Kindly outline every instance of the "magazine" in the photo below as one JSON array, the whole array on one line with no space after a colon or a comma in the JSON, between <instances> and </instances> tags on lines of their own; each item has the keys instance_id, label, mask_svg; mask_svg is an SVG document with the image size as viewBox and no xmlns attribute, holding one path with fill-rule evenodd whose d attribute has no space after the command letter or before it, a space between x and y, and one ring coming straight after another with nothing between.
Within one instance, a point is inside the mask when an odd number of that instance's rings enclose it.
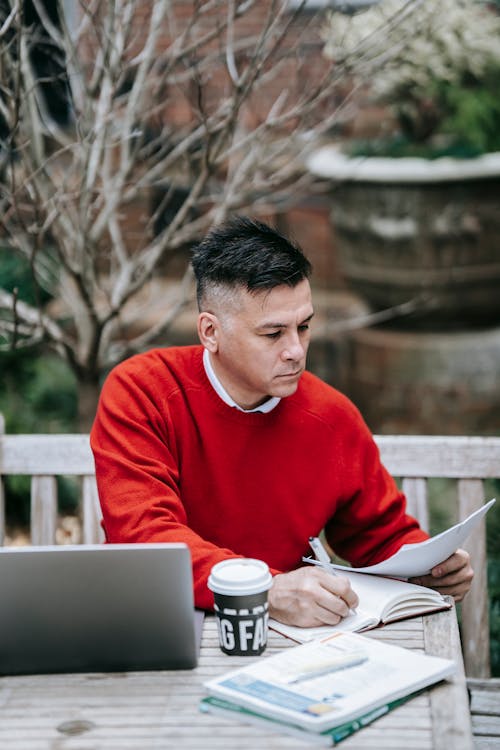
<instances>
[{"instance_id":1,"label":"magazine","mask_svg":"<svg viewBox=\"0 0 500 750\"><path fill-rule=\"evenodd\" d=\"M204 686L208 694L266 717L314 732L320 733L350 722L450 676L456 669L453 661L423 654L349 632L339 632L285 650L205 682Z\"/></svg>"},{"instance_id":2,"label":"magazine","mask_svg":"<svg viewBox=\"0 0 500 750\"><path fill-rule=\"evenodd\" d=\"M380 706L352 721L346 722L321 732L309 731L290 723L265 716L255 711L247 709L225 700L211 696L204 698L200 701L200 710L205 713L210 713L230 719L235 719L245 724L256 725L264 730L284 733L314 744L325 747L332 746L370 724L414 697L419 693L413 693Z\"/></svg>"}]
</instances>

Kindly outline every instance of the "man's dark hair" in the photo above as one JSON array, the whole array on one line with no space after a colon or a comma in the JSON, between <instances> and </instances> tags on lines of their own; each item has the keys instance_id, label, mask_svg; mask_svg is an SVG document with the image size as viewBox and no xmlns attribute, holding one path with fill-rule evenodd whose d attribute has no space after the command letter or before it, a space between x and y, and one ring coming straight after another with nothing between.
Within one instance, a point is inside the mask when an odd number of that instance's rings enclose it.
<instances>
[{"instance_id":1,"label":"man's dark hair","mask_svg":"<svg viewBox=\"0 0 500 750\"><path fill-rule=\"evenodd\" d=\"M294 286L311 275L312 266L301 249L268 225L247 217L237 216L212 229L194 250L192 262L197 284L197 296L200 309L205 295L209 288L224 286L233 288L240 286L251 292L269 290L280 285Z\"/></svg>"}]
</instances>

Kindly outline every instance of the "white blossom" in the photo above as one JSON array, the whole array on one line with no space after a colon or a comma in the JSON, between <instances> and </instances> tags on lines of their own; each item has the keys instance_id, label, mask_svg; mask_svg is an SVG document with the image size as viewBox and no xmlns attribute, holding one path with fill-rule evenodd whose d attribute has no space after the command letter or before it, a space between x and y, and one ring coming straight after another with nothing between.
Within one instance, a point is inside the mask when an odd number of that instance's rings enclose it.
<instances>
[{"instance_id":1,"label":"white blossom","mask_svg":"<svg viewBox=\"0 0 500 750\"><path fill-rule=\"evenodd\" d=\"M323 30L324 54L331 59L349 61L353 74L362 77L368 63L377 65L372 82L375 95L386 101L393 101L401 97L401 92L410 89L415 97L419 90L423 95L429 93L437 80L457 84L470 74L479 80L489 67L500 67L500 18L477 0L388 0L384 1L350 17L338 12L331 12Z\"/></svg>"}]
</instances>

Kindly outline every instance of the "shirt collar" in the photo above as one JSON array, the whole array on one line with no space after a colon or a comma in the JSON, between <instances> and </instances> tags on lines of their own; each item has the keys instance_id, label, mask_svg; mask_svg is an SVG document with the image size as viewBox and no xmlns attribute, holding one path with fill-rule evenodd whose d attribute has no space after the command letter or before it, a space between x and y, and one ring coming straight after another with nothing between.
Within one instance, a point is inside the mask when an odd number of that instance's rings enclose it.
<instances>
[{"instance_id":1,"label":"shirt collar","mask_svg":"<svg viewBox=\"0 0 500 750\"><path fill-rule=\"evenodd\" d=\"M237 404L227 392L218 378L213 368L208 350L204 348L203 357L203 362L206 374L212 386L221 399L228 405L235 408L240 411L247 413L259 412L268 413L277 406L281 399L278 397L271 397L262 404L252 409L245 410Z\"/></svg>"}]
</instances>

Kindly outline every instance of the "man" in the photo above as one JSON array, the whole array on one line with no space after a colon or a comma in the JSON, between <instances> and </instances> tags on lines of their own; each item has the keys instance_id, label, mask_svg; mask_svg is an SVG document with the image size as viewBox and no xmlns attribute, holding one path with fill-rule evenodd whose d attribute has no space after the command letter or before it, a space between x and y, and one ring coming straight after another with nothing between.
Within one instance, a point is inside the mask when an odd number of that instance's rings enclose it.
<instances>
[{"instance_id":1,"label":"man","mask_svg":"<svg viewBox=\"0 0 500 750\"><path fill-rule=\"evenodd\" d=\"M270 615L286 623L304 626L338 623L359 600L346 579L300 562L308 550L308 539L324 528L328 542L337 553L357 566L375 563L393 554L401 545L426 539L416 520L405 514L405 499L382 465L370 432L351 401L305 370L313 310L309 280L311 267L301 250L269 227L241 216L212 231L196 249L193 260L199 306L198 329L201 346L158 349L133 357L116 367L105 382L91 436L106 535L108 542L186 542L190 547L193 564L195 603L200 608L212 608L213 598L205 583L213 564L228 557L256 557L268 563L274 576L269 595ZM469 588L472 575L467 552L459 550L420 581L460 600Z\"/></svg>"}]
</instances>

